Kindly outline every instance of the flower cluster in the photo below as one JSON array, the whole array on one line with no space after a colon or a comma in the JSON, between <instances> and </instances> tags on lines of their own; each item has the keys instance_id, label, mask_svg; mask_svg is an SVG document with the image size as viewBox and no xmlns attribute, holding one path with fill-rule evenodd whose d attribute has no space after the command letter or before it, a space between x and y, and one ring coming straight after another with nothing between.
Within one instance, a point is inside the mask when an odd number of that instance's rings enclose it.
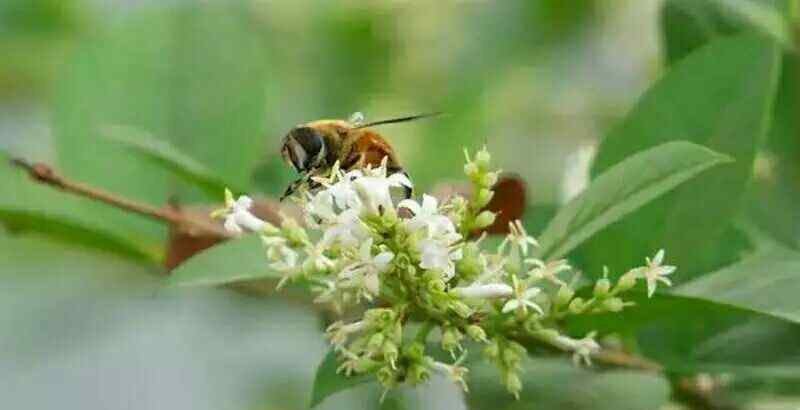
<instances>
[{"instance_id":1,"label":"flower cluster","mask_svg":"<svg viewBox=\"0 0 800 410\"><path fill-rule=\"evenodd\" d=\"M385 163L378 167L344 172L335 165L327 176L313 178L322 187L315 192L302 192L303 224L286 217L279 228L260 220L249 213L250 199L244 196L236 200L227 192L225 208L217 212L230 232L252 231L261 234L269 266L283 275L278 287L291 280L308 282L317 302L331 306L338 312L360 312L360 319L348 322L338 321L329 326L326 333L341 362L340 371L346 375L373 373L387 390L401 383L422 383L434 372L443 374L466 388L464 360L469 346L481 343L483 356L496 365L508 390L516 396L522 388L519 374L526 343L537 342L571 353L576 364L591 364L591 357L600 349L593 332L576 339L561 333L558 323L567 316L620 311L633 303L623 299L624 293L634 287L639 279L645 279L650 296L659 282L671 284L666 277L676 268L662 265L664 253L660 250L645 266L633 268L612 284L607 271L594 285L590 298L576 296L577 274L566 260L547 261L535 257L538 242L528 234L520 221L511 222L508 236L494 249L487 249L482 238L472 239L473 233L494 223L495 215L484 209L492 197L498 172L490 170L490 154L484 149L468 157L464 170L472 185L474 196L470 199L457 196L443 202L424 194L420 201L398 197L412 183L401 173L388 175ZM434 359L431 349L441 349L453 358L452 364Z\"/></svg>"}]
</instances>

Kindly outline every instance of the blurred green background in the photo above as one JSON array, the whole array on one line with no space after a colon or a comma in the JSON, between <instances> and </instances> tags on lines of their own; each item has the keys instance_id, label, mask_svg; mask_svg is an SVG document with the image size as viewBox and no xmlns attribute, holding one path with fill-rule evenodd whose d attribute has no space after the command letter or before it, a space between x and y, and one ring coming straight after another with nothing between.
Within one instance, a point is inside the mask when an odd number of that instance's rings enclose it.
<instances>
[{"instance_id":1,"label":"blurred green background","mask_svg":"<svg viewBox=\"0 0 800 410\"><path fill-rule=\"evenodd\" d=\"M736 261L754 247L754 230L789 248L797 248L800 189L797 62L791 44L790 1L556 0L412 2L408 1L130 0L1 0L0 5L0 149L4 158L0 171L0 349L0 397L7 408L114 409L305 409L315 368L327 350L314 312L279 298L255 298L224 289L165 289L159 275L168 231L162 224L33 184L4 162L10 156L47 162L71 178L158 206L176 198L183 204L210 204L221 198L109 138L108 126L126 126L177 149L230 187L271 196L279 194L294 176L278 155L281 138L295 124L321 118L345 118L359 110L370 120L434 111L447 112L442 118L383 128L421 192L461 175L462 148L487 144L501 169L521 175L527 183L529 225L540 228L555 208L586 187L591 161L605 135L613 135L595 167L599 170L637 143L613 148L616 134L636 134L636 126L617 128L639 98L675 62L711 40L742 31L759 31L785 49L775 90L765 90L770 127L747 135L757 140L743 166L741 208L724 212L730 220L713 224L714 240L695 244L712 250L699 256L674 244L687 279ZM606 400L615 408L678 408L664 380L612 373L596 379L559 361L547 361L531 381L532 401L520 408L591 408ZM573 255L580 266L597 273L600 259L619 270L651 253L652 233L660 228L634 221L603 233ZM448 381L436 379L432 385L391 394L381 408L491 408L495 404L478 390L468 404ZM377 408L379 391L373 386L342 393L323 403L321 409ZM766 383L741 400L759 408L798 408L781 394L793 389ZM720 82L744 80L758 69L724 67L735 74ZM669 114L648 126L671 130ZM679 241L703 234L664 231ZM723 101L740 97L708 86ZM705 200L689 196L689 207L704 207ZM703 81L695 92L704 95Z\"/></svg>"}]
</instances>

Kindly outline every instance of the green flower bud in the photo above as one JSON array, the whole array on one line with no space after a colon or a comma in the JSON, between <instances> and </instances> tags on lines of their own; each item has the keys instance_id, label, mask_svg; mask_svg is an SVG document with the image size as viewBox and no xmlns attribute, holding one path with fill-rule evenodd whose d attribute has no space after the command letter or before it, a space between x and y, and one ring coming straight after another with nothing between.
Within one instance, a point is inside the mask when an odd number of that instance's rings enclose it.
<instances>
[{"instance_id":1,"label":"green flower bud","mask_svg":"<svg viewBox=\"0 0 800 410\"><path fill-rule=\"evenodd\" d=\"M456 270L461 278L467 281L471 281L481 273L481 251L478 245L474 242L468 242L463 248L463 255L461 259L456 262Z\"/></svg>"},{"instance_id":2,"label":"green flower bud","mask_svg":"<svg viewBox=\"0 0 800 410\"><path fill-rule=\"evenodd\" d=\"M403 352L404 356L409 358L412 361L422 361L424 357L425 346L421 343L415 342L404 347Z\"/></svg>"},{"instance_id":3,"label":"green flower bud","mask_svg":"<svg viewBox=\"0 0 800 410\"><path fill-rule=\"evenodd\" d=\"M367 323L372 326L379 328L383 328L390 324L394 321L395 317L395 313L391 309L385 308L376 308L368 310L364 314L364 318Z\"/></svg>"},{"instance_id":4,"label":"green flower bud","mask_svg":"<svg viewBox=\"0 0 800 410\"><path fill-rule=\"evenodd\" d=\"M493 197L495 192L490 189L483 188L478 191L474 201L475 205L479 208L483 208L487 206Z\"/></svg>"},{"instance_id":5,"label":"green flower bud","mask_svg":"<svg viewBox=\"0 0 800 410\"><path fill-rule=\"evenodd\" d=\"M491 156L485 146L484 148L477 152L475 158L475 162L480 168L484 170L488 168L491 158Z\"/></svg>"},{"instance_id":6,"label":"green flower bud","mask_svg":"<svg viewBox=\"0 0 800 410\"><path fill-rule=\"evenodd\" d=\"M389 366L384 366L378 370L376 374L377 378L384 388L389 389L396 387L398 383L397 378L397 372Z\"/></svg>"},{"instance_id":7,"label":"green flower bud","mask_svg":"<svg viewBox=\"0 0 800 410\"><path fill-rule=\"evenodd\" d=\"M384 342L385 338L382 333L376 333L370 337L367 347L370 351L375 352L379 351Z\"/></svg>"},{"instance_id":8,"label":"green flower bud","mask_svg":"<svg viewBox=\"0 0 800 410\"><path fill-rule=\"evenodd\" d=\"M542 329L537 332L538 336L544 340L549 342L553 342L554 341L559 337L559 333L556 330L552 329Z\"/></svg>"},{"instance_id":9,"label":"green flower bud","mask_svg":"<svg viewBox=\"0 0 800 410\"><path fill-rule=\"evenodd\" d=\"M572 299L574 295L575 291L566 285L562 285L558 291L555 298L554 302L556 306L563 306L569 303Z\"/></svg>"},{"instance_id":10,"label":"green flower bud","mask_svg":"<svg viewBox=\"0 0 800 410\"><path fill-rule=\"evenodd\" d=\"M474 340L478 342L487 343L487 337L486 333L483 328L477 325L468 325L466 328L467 335Z\"/></svg>"},{"instance_id":11,"label":"green flower bud","mask_svg":"<svg viewBox=\"0 0 800 410\"><path fill-rule=\"evenodd\" d=\"M631 270L621 276L616 286L615 290L618 292L624 292L634 287L636 283L638 276L637 272L635 270Z\"/></svg>"},{"instance_id":12,"label":"green flower bud","mask_svg":"<svg viewBox=\"0 0 800 410\"><path fill-rule=\"evenodd\" d=\"M596 283L594 290L594 295L599 298L602 298L608 295L611 285L610 281L606 278L600 278Z\"/></svg>"},{"instance_id":13,"label":"green flower bud","mask_svg":"<svg viewBox=\"0 0 800 410\"><path fill-rule=\"evenodd\" d=\"M463 302L456 300L450 302L449 307L458 315L463 318L467 318L471 316L473 312L471 308Z\"/></svg>"},{"instance_id":14,"label":"green flower bud","mask_svg":"<svg viewBox=\"0 0 800 410\"><path fill-rule=\"evenodd\" d=\"M622 311L625 305L621 298L614 297L608 299L604 301L602 305L604 309L610 312L617 312Z\"/></svg>"},{"instance_id":15,"label":"green flower bud","mask_svg":"<svg viewBox=\"0 0 800 410\"><path fill-rule=\"evenodd\" d=\"M419 364L413 364L408 367L407 376L409 382L413 385L427 382L430 378L430 371L425 367Z\"/></svg>"},{"instance_id":16,"label":"green flower bud","mask_svg":"<svg viewBox=\"0 0 800 410\"><path fill-rule=\"evenodd\" d=\"M499 346L496 340L492 340L483 350L483 355L490 359L494 359L498 358L499 354Z\"/></svg>"},{"instance_id":17,"label":"green flower bud","mask_svg":"<svg viewBox=\"0 0 800 410\"><path fill-rule=\"evenodd\" d=\"M478 175L479 171L480 172L478 167L475 163L471 162L469 162L464 165L464 172L468 177L472 178Z\"/></svg>"},{"instance_id":18,"label":"green flower bud","mask_svg":"<svg viewBox=\"0 0 800 410\"><path fill-rule=\"evenodd\" d=\"M491 211L485 210L480 213L475 220L475 227L479 229L485 228L492 225L496 219L496 215Z\"/></svg>"},{"instance_id":19,"label":"green flower bud","mask_svg":"<svg viewBox=\"0 0 800 410\"><path fill-rule=\"evenodd\" d=\"M585 306L585 303L583 299L579 297L573 299L569 305L569 311L573 314L581 314Z\"/></svg>"},{"instance_id":20,"label":"green flower bud","mask_svg":"<svg viewBox=\"0 0 800 410\"><path fill-rule=\"evenodd\" d=\"M399 352L396 344L390 341L386 341L383 345L382 352L384 359L388 362L392 364L396 363L399 356Z\"/></svg>"},{"instance_id":21,"label":"green flower bud","mask_svg":"<svg viewBox=\"0 0 800 410\"><path fill-rule=\"evenodd\" d=\"M477 181L480 185L480 186L488 188L493 187L496 183L498 179L498 172L490 172L484 174L480 176L479 180Z\"/></svg>"},{"instance_id":22,"label":"green flower bud","mask_svg":"<svg viewBox=\"0 0 800 410\"><path fill-rule=\"evenodd\" d=\"M448 351L452 352L456 350L461 348L460 342L463 338L463 336L457 328L453 327L448 327L443 329L442 333L441 342L442 349Z\"/></svg>"},{"instance_id":23,"label":"green flower bud","mask_svg":"<svg viewBox=\"0 0 800 410\"><path fill-rule=\"evenodd\" d=\"M509 370L505 372L503 379L504 379L504 383L508 391L512 394L518 399L519 397L519 393L522 389L522 383L516 371L512 370Z\"/></svg>"}]
</instances>

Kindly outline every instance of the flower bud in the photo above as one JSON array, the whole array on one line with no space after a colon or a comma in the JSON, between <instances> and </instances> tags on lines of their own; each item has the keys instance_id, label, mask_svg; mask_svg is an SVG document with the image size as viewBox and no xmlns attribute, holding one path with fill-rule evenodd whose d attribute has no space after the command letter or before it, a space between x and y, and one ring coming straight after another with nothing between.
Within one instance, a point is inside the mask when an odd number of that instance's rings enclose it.
<instances>
[{"instance_id":1,"label":"flower bud","mask_svg":"<svg viewBox=\"0 0 800 410\"><path fill-rule=\"evenodd\" d=\"M481 251L478 245L474 242L468 242L463 248L463 255L461 259L456 262L456 269L461 279L468 281L474 280L477 275L481 273Z\"/></svg>"},{"instance_id":2,"label":"flower bud","mask_svg":"<svg viewBox=\"0 0 800 410\"><path fill-rule=\"evenodd\" d=\"M375 352L379 351L384 342L385 338L382 333L376 333L370 337L369 342L368 340L367 348L371 351Z\"/></svg>"},{"instance_id":3,"label":"flower bud","mask_svg":"<svg viewBox=\"0 0 800 410\"><path fill-rule=\"evenodd\" d=\"M510 369L504 373L504 383L508 391L512 394L518 399L519 397L519 393L522 389L522 383L516 371Z\"/></svg>"},{"instance_id":4,"label":"flower bud","mask_svg":"<svg viewBox=\"0 0 800 410\"><path fill-rule=\"evenodd\" d=\"M615 313L623 310L625 305L622 299L615 297L604 300L602 305L604 309L610 312L614 312Z\"/></svg>"},{"instance_id":5,"label":"flower bud","mask_svg":"<svg viewBox=\"0 0 800 410\"><path fill-rule=\"evenodd\" d=\"M486 207L494 196L494 192L490 189L486 188L481 188L478 192L474 200L475 204L478 208L482 208Z\"/></svg>"},{"instance_id":6,"label":"flower bud","mask_svg":"<svg viewBox=\"0 0 800 410\"><path fill-rule=\"evenodd\" d=\"M476 176L480 172L478 167L475 163L471 162L469 162L464 165L464 172L468 177L472 178Z\"/></svg>"},{"instance_id":7,"label":"flower bud","mask_svg":"<svg viewBox=\"0 0 800 410\"><path fill-rule=\"evenodd\" d=\"M403 348L403 353L405 357L407 357L413 361L421 361L424 356L425 346L421 343L415 342Z\"/></svg>"},{"instance_id":8,"label":"flower bud","mask_svg":"<svg viewBox=\"0 0 800 410\"><path fill-rule=\"evenodd\" d=\"M581 314L585 306L585 303L583 299L579 297L573 299L571 303L569 305L569 311L573 314Z\"/></svg>"},{"instance_id":9,"label":"flower bud","mask_svg":"<svg viewBox=\"0 0 800 410\"><path fill-rule=\"evenodd\" d=\"M428 381L430 377L430 371L425 367L419 364L413 364L409 366L407 373L408 381L412 384L418 384L423 383Z\"/></svg>"},{"instance_id":10,"label":"flower bud","mask_svg":"<svg viewBox=\"0 0 800 410\"><path fill-rule=\"evenodd\" d=\"M638 275L636 270L631 270L626 273L620 277L615 290L618 292L624 292L629 290L635 286Z\"/></svg>"},{"instance_id":11,"label":"flower bud","mask_svg":"<svg viewBox=\"0 0 800 410\"><path fill-rule=\"evenodd\" d=\"M480 326L476 325L469 325L466 327L466 331L469 337L478 342L487 343L486 335L487 336L485 332Z\"/></svg>"},{"instance_id":12,"label":"flower bud","mask_svg":"<svg viewBox=\"0 0 800 410\"><path fill-rule=\"evenodd\" d=\"M608 295L611 285L610 281L606 278L600 278L596 283L594 290L594 295L599 298L602 298Z\"/></svg>"},{"instance_id":13,"label":"flower bud","mask_svg":"<svg viewBox=\"0 0 800 410\"><path fill-rule=\"evenodd\" d=\"M479 184L484 187L493 187L496 183L498 179L498 173L496 172L491 172L484 174L480 177Z\"/></svg>"},{"instance_id":14,"label":"flower bud","mask_svg":"<svg viewBox=\"0 0 800 410\"><path fill-rule=\"evenodd\" d=\"M475 220L475 227L479 229L485 228L492 225L496 219L496 215L491 211L485 210L478 215Z\"/></svg>"},{"instance_id":15,"label":"flower bud","mask_svg":"<svg viewBox=\"0 0 800 410\"><path fill-rule=\"evenodd\" d=\"M376 374L376 376L379 381L385 388L389 389L395 387L397 384L396 372L389 366L385 366L380 368Z\"/></svg>"},{"instance_id":16,"label":"flower bud","mask_svg":"<svg viewBox=\"0 0 800 410\"><path fill-rule=\"evenodd\" d=\"M484 170L488 168L491 158L491 156L486 147L482 147L484 148L477 152L475 158L475 162L480 168Z\"/></svg>"},{"instance_id":17,"label":"flower bud","mask_svg":"<svg viewBox=\"0 0 800 410\"><path fill-rule=\"evenodd\" d=\"M563 306L569 303L572 299L575 293L573 289L566 285L562 285L559 289L556 295L554 302L556 306Z\"/></svg>"},{"instance_id":18,"label":"flower bud","mask_svg":"<svg viewBox=\"0 0 800 410\"><path fill-rule=\"evenodd\" d=\"M463 302L459 301L452 301L449 305L450 309L451 309L462 318L467 318L471 316L473 312L471 308Z\"/></svg>"},{"instance_id":19,"label":"flower bud","mask_svg":"<svg viewBox=\"0 0 800 410\"><path fill-rule=\"evenodd\" d=\"M496 340L492 340L483 350L483 353L487 358L492 359L496 359L499 355L499 348L498 344Z\"/></svg>"},{"instance_id":20,"label":"flower bud","mask_svg":"<svg viewBox=\"0 0 800 410\"><path fill-rule=\"evenodd\" d=\"M396 344L390 341L386 341L383 345L382 352L385 360L390 363L394 366L394 363L398 360L399 352Z\"/></svg>"},{"instance_id":21,"label":"flower bud","mask_svg":"<svg viewBox=\"0 0 800 410\"><path fill-rule=\"evenodd\" d=\"M542 329L537 332L537 334L541 339L551 343L556 340L557 340L560 335L559 335L558 331L557 331L553 329Z\"/></svg>"},{"instance_id":22,"label":"flower bud","mask_svg":"<svg viewBox=\"0 0 800 410\"><path fill-rule=\"evenodd\" d=\"M465 287L458 287L451 290L450 292L458 296L469 299L493 299L510 297L514 290L509 285L502 283L489 283L491 284L476 285L472 285Z\"/></svg>"},{"instance_id":23,"label":"flower bud","mask_svg":"<svg viewBox=\"0 0 800 410\"><path fill-rule=\"evenodd\" d=\"M461 348L460 341L462 340L463 336L457 328L453 327L448 327L443 330L442 334L441 343L442 349L448 351L452 352L456 350Z\"/></svg>"}]
</instances>

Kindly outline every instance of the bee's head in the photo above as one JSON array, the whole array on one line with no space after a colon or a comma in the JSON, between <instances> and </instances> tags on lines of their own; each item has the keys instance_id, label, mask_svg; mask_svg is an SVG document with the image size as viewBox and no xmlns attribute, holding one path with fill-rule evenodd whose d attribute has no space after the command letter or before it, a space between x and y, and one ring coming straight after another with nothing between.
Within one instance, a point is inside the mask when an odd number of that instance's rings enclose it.
<instances>
[{"instance_id":1,"label":"bee's head","mask_svg":"<svg viewBox=\"0 0 800 410\"><path fill-rule=\"evenodd\" d=\"M325 145L325 141L321 132L311 127L305 126L299 126L294 128L288 133L284 139L281 154L283 158L299 172L305 172L319 165L324 158L326 149Z\"/></svg>"}]
</instances>

